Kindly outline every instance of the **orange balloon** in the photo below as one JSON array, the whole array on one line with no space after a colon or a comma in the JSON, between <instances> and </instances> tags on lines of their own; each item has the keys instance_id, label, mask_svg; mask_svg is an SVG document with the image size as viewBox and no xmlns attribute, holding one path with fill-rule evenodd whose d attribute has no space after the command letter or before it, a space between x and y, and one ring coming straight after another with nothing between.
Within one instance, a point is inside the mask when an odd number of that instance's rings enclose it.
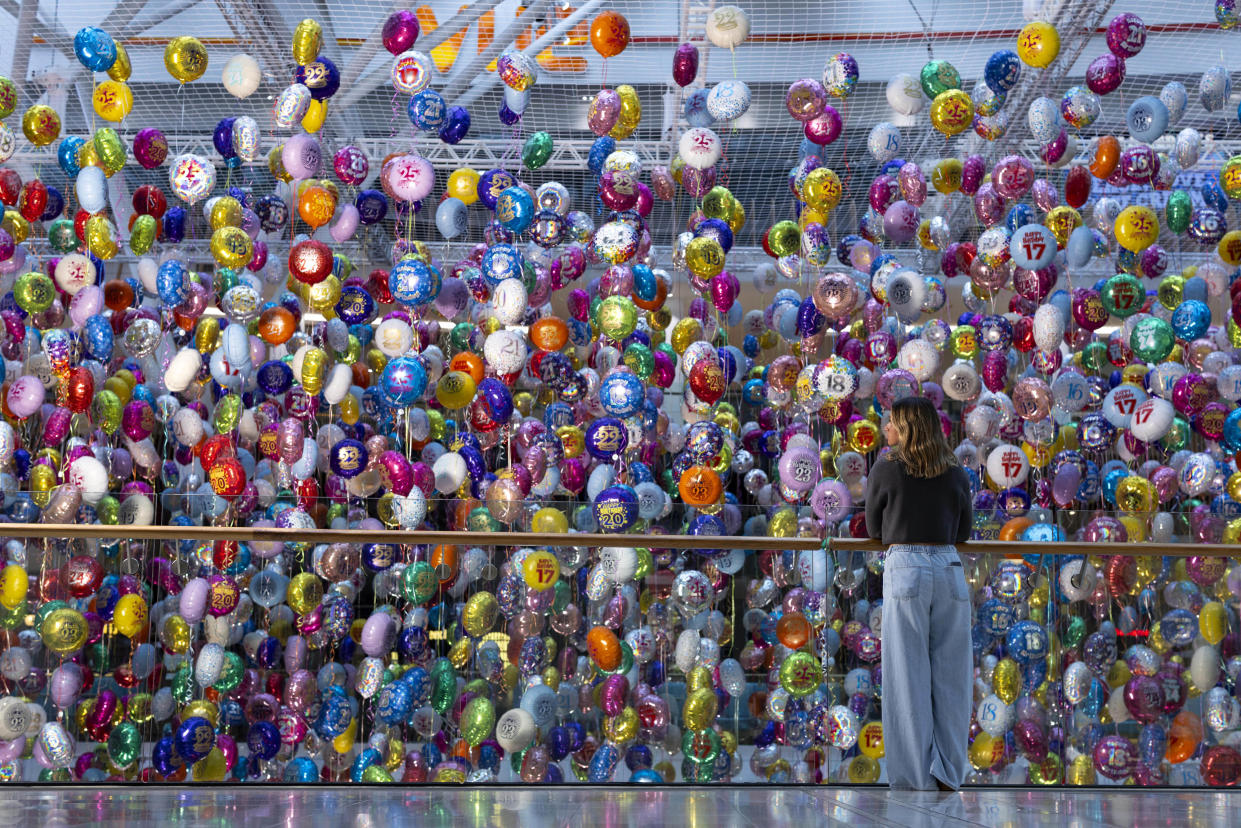
<instances>
[{"instance_id":1,"label":"orange balloon","mask_svg":"<svg viewBox=\"0 0 1241 828\"><path fill-rule=\"evenodd\" d=\"M448 585L455 579L458 569L458 551L456 546L450 545L436 545L431 551L429 562L437 571L441 585ZM446 569L440 570L442 564Z\"/></svg>"},{"instance_id":2,"label":"orange balloon","mask_svg":"<svg viewBox=\"0 0 1241 828\"><path fill-rule=\"evenodd\" d=\"M479 356L471 352L463 352L454 356L451 360L449 366L450 371L457 371L469 375L477 386L484 378L484 363Z\"/></svg>"},{"instance_id":3,"label":"orange balloon","mask_svg":"<svg viewBox=\"0 0 1241 828\"><path fill-rule=\"evenodd\" d=\"M1027 517L1018 517L1009 520L1000 528L999 537L999 541L1017 541L1026 528L1033 525L1034 521Z\"/></svg>"},{"instance_id":4,"label":"orange balloon","mask_svg":"<svg viewBox=\"0 0 1241 828\"><path fill-rule=\"evenodd\" d=\"M593 18L590 29L590 36L591 44L600 55L606 58L618 55L626 48L630 40L630 27L626 17L614 11L606 11Z\"/></svg>"},{"instance_id":5,"label":"orange balloon","mask_svg":"<svg viewBox=\"0 0 1241 828\"><path fill-rule=\"evenodd\" d=\"M279 345L288 341L296 330L296 320L291 311L282 306L275 306L264 311L260 314L257 330L259 337L269 344Z\"/></svg>"},{"instance_id":6,"label":"orange balloon","mask_svg":"<svg viewBox=\"0 0 1241 828\"><path fill-rule=\"evenodd\" d=\"M587 643L588 653L600 669L607 671L615 670L621 664L621 652L618 638L612 630L604 626L595 626L587 633Z\"/></svg>"},{"instance_id":7,"label":"orange balloon","mask_svg":"<svg viewBox=\"0 0 1241 828\"><path fill-rule=\"evenodd\" d=\"M119 280L113 280L106 283L104 287L104 302L107 307L115 312L119 313L132 306L135 298L133 288L126 282Z\"/></svg>"},{"instance_id":8,"label":"orange balloon","mask_svg":"<svg viewBox=\"0 0 1241 828\"><path fill-rule=\"evenodd\" d=\"M802 613L798 612L784 614L777 623L776 633L778 639L782 644L790 649L796 650L801 648L809 641L812 634L812 628L810 623Z\"/></svg>"},{"instance_id":9,"label":"orange balloon","mask_svg":"<svg viewBox=\"0 0 1241 828\"><path fill-rule=\"evenodd\" d=\"M532 343L536 348L546 351L558 351L566 345L569 334L567 324L558 317L545 317L538 320L530 327L529 336Z\"/></svg>"},{"instance_id":10,"label":"orange balloon","mask_svg":"<svg viewBox=\"0 0 1241 828\"><path fill-rule=\"evenodd\" d=\"M1106 179L1114 172L1119 162L1121 151L1120 142L1113 136L1102 136L1098 140L1093 160L1089 166L1089 170L1094 177L1101 179Z\"/></svg>"},{"instance_id":11,"label":"orange balloon","mask_svg":"<svg viewBox=\"0 0 1241 828\"><path fill-rule=\"evenodd\" d=\"M702 465L696 465L688 468L682 473L678 482L678 489L684 503L688 505L698 507L712 504L718 501L722 492L722 484L718 474L710 467Z\"/></svg>"},{"instance_id":12,"label":"orange balloon","mask_svg":"<svg viewBox=\"0 0 1241 828\"><path fill-rule=\"evenodd\" d=\"M336 198L325 188L317 186L309 187L302 193L298 203L298 215L309 225L317 229L329 222L335 210L336 204Z\"/></svg>"},{"instance_id":13,"label":"orange balloon","mask_svg":"<svg viewBox=\"0 0 1241 828\"><path fill-rule=\"evenodd\" d=\"M1182 710L1173 720L1169 731L1166 755L1167 760L1174 764L1186 761L1194 754L1202 740L1204 731L1201 720L1196 714Z\"/></svg>"}]
</instances>

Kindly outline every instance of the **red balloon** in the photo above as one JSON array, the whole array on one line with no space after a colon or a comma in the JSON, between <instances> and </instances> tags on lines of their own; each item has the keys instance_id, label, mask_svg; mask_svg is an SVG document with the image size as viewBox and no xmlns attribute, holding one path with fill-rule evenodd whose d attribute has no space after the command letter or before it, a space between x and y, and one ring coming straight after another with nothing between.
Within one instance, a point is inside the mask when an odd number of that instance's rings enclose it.
<instances>
[{"instance_id":1,"label":"red balloon","mask_svg":"<svg viewBox=\"0 0 1241 828\"><path fill-rule=\"evenodd\" d=\"M1071 168L1067 175L1065 185L1065 202L1076 210L1086 203L1090 196L1092 185L1092 177L1086 167L1078 165Z\"/></svg>"},{"instance_id":2,"label":"red balloon","mask_svg":"<svg viewBox=\"0 0 1241 828\"><path fill-rule=\"evenodd\" d=\"M1209 785L1235 787L1241 779L1241 753L1229 746L1223 745L1215 745L1206 750L1201 761L1201 772L1203 779Z\"/></svg>"},{"instance_id":3,"label":"red balloon","mask_svg":"<svg viewBox=\"0 0 1241 828\"><path fill-rule=\"evenodd\" d=\"M709 404L714 404L723 396L726 386L725 376L718 360L711 358L704 358L695 363L690 372L689 381L691 389L700 399Z\"/></svg>"},{"instance_id":4,"label":"red balloon","mask_svg":"<svg viewBox=\"0 0 1241 828\"><path fill-rule=\"evenodd\" d=\"M22 184L21 175L15 170L7 168L0 170L0 201L7 206L13 206L17 204Z\"/></svg>"},{"instance_id":5,"label":"red balloon","mask_svg":"<svg viewBox=\"0 0 1241 828\"><path fill-rule=\"evenodd\" d=\"M47 207L49 197L47 187L38 178L27 182L22 186L18 201L19 213L28 221L38 221Z\"/></svg>"},{"instance_id":6,"label":"red balloon","mask_svg":"<svg viewBox=\"0 0 1241 828\"><path fill-rule=\"evenodd\" d=\"M322 242L315 240L305 240L294 246L290 252L288 262L290 272L301 282L312 285L323 281L331 274L333 267L333 255L330 248Z\"/></svg>"},{"instance_id":7,"label":"red balloon","mask_svg":"<svg viewBox=\"0 0 1241 828\"><path fill-rule=\"evenodd\" d=\"M151 185L143 185L135 189L132 199L132 204L135 212L141 215L150 215L158 219L162 218L167 208L166 197L158 187Z\"/></svg>"}]
</instances>

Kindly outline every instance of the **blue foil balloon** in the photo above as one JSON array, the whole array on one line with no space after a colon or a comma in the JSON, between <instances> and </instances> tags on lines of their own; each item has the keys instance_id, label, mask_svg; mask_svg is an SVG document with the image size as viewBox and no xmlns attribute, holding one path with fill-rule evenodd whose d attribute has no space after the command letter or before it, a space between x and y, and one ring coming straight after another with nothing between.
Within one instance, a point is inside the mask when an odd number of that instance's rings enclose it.
<instances>
[{"instance_id":1,"label":"blue foil balloon","mask_svg":"<svg viewBox=\"0 0 1241 828\"><path fill-rule=\"evenodd\" d=\"M1021 62L1018 55L1013 50L1003 50L993 53L987 61L984 70L984 80L987 86L996 93L1005 93L1015 87L1021 75Z\"/></svg>"},{"instance_id":2,"label":"blue foil balloon","mask_svg":"<svg viewBox=\"0 0 1241 828\"><path fill-rule=\"evenodd\" d=\"M63 213L65 206L65 199L58 188L51 186L47 186L47 203L44 210L40 216L40 220L46 222L53 220Z\"/></svg>"},{"instance_id":3,"label":"blue foil balloon","mask_svg":"<svg viewBox=\"0 0 1241 828\"><path fill-rule=\"evenodd\" d=\"M297 68L295 78L297 82L307 86L311 93L311 97L316 100L323 100L329 98L339 90L340 84L340 72L331 60L320 55L313 62Z\"/></svg>"},{"instance_id":4,"label":"blue foil balloon","mask_svg":"<svg viewBox=\"0 0 1241 828\"><path fill-rule=\"evenodd\" d=\"M57 150L57 161L62 171L71 179L75 179L81 169L77 159L78 150L86 143L84 139L74 136L67 136L58 143Z\"/></svg>"},{"instance_id":5,"label":"blue foil balloon","mask_svg":"<svg viewBox=\"0 0 1241 828\"><path fill-rule=\"evenodd\" d=\"M437 297L442 286L442 277L438 270L419 259L408 257L398 262L389 273L388 287L393 297L397 302L410 306L427 304Z\"/></svg>"},{"instance_id":6,"label":"blue foil balloon","mask_svg":"<svg viewBox=\"0 0 1241 828\"><path fill-rule=\"evenodd\" d=\"M614 139L605 135L598 138L594 141L588 154L587 164L589 169L593 174L598 175L602 172L603 165L607 158L616 149L616 143Z\"/></svg>"},{"instance_id":7,"label":"blue foil balloon","mask_svg":"<svg viewBox=\"0 0 1241 828\"><path fill-rule=\"evenodd\" d=\"M611 374L601 382L599 390L600 404L608 414L621 418L629 417L638 411L645 397L645 390L642 382L636 375L628 373Z\"/></svg>"},{"instance_id":8,"label":"blue foil balloon","mask_svg":"<svg viewBox=\"0 0 1241 828\"><path fill-rule=\"evenodd\" d=\"M1182 301L1173 312L1170 323L1177 338L1188 341L1200 338L1206 334L1211 322L1211 312L1209 307L1206 303L1193 299Z\"/></svg>"},{"instance_id":9,"label":"blue foil balloon","mask_svg":"<svg viewBox=\"0 0 1241 828\"><path fill-rule=\"evenodd\" d=\"M222 157L227 160L237 155L233 145L233 128L236 118L228 117L219 121L213 133L213 145Z\"/></svg>"},{"instance_id":10,"label":"blue foil balloon","mask_svg":"<svg viewBox=\"0 0 1241 828\"><path fill-rule=\"evenodd\" d=\"M487 283L493 287L506 279L513 278L519 278L523 277L522 257L517 248L510 244L503 243L490 246L484 254L481 265L481 272Z\"/></svg>"},{"instance_id":11,"label":"blue foil balloon","mask_svg":"<svg viewBox=\"0 0 1241 828\"><path fill-rule=\"evenodd\" d=\"M116 43L110 34L97 27L84 27L76 33L73 44L76 57L86 68L93 72L106 72L116 62L118 55Z\"/></svg>"},{"instance_id":12,"label":"blue foil balloon","mask_svg":"<svg viewBox=\"0 0 1241 828\"><path fill-rule=\"evenodd\" d=\"M482 399L488 415L495 423L506 424L512 416L514 409L513 398L507 386L499 380L488 376L477 385L477 395Z\"/></svg>"},{"instance_id":13,"label":"blue foil balloon","mask_svg":"<svg viewBox=\"0 0 1241 828\"><path fill-rule=\"evenodd\" d=\"M281 746L281 736L278 728L270 722L261 720L251 724L247 736L247 743L251 756L265 761L275 757Z\"/></svg>"},{"instance_id":14,"label":"blue foil balloon","mask_svg":"<svg viewBox=\"0 0 1241 828\"><path fill-rule=\"evenodd\" d=\"M402 356L391 360L383 370L380 385L388 402L393 405L402 407L410 405L420 397L426 389L428 381L427 373L421 362L414 357Z\"/></svg>"},{"instance_id":15,"label":"blue foil balloon","mask_svg":"<svg viewBox=\"0 0 1241 828\"><path fill-rule=\"evenodd\" d=\"M173 744L178 755L188 763L196 762L206 756L215 744L215 733L209 721L205 717L195 716L183 720L177 728L173 737Z\"/></svg>"},{"instance_id":16,"label":"blue foil balloon","mask_svg":"<svg viewBox=\"0 0 1241 828\"><path fill-rule=\"evenodd\" d=\"M468 112L464 107L454 106L448 110L444 124L439 131L439 137L444 143L453 144L459 143L468 133L471 120Z\"/></svg>"},{"instance_id":17,"label":"blue foil balloon","mask_svg":"<svg viewBox=\"0 0 1241 828\"><path fill-rule=\"evenodd\" d=\"M355 206L359 212L359 222L364 225L372 225L381 221L386 217L388 210L388 200L382 192L372 189L360 191L355 199Z\"/></svg>"},{"instance_id":18,"label":"blue foil balloon","mask_svg":"<svg viewBox=\"0 0 1241 828\"><path fill-rule=\"evenodd\" d=\"M533 221L536 211L534 200L528 191L516 185L504 189L496 200L495 208L497 220L507 229L515 233L521 233L528 229Z\"/></svg>"},{"instance_id":19,"label":"blue foil balloon","mask_svg":"<svg viewBox=\"0 0 1241 828\"><path fill-rule=\"evenodd\" d=\"M631 527L638 516L638 499L636 493L629 486L618 485L609 487L600 492L593 504L592 512L601 533L621 533Z\"/></svg>"},{"instance_id":20,"label":"blue foil balloon","mask_svg":"<svg viewBox=\"0 0 1241 828\"><path fill-rule=\"evenodd\" d=\"M183 207L171 207L165 213L162 220L164 239L169 243L179 243L185 239L187 215Z\"/></svg>"},{"instance_id":21,"label":"blue foil balloon","mask_svg":"<svg viewBox=\"0 0 1241 828\"><path fill-rule=\"evenodd\" d=\"M424 89L411 97L406 111L411 122L416 128L429 132L437 131L446 123L448 108L442 96L433 89Z\"/></svg>"}]
</instances>

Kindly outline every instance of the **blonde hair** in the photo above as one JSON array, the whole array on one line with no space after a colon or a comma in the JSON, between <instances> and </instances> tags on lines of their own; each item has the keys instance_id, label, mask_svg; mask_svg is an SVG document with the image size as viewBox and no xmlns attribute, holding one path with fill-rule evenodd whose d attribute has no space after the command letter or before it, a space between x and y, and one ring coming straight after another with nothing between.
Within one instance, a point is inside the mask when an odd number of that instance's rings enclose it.
<instances>
[{"instance_id":1,"label":"blonde hair","mask_svg":"<svg viewBox=\"0 0 1241 828\"><path fill-rule=\"evenodd\" d=\"M940 476L958 463L946 440L938 413L930 400L923 397L908 396L895 402L889 419L899 435L900 443L888 454L891 459L901 464L910 476L921 478L932 478Z\"/></svg>"}]
</instances>

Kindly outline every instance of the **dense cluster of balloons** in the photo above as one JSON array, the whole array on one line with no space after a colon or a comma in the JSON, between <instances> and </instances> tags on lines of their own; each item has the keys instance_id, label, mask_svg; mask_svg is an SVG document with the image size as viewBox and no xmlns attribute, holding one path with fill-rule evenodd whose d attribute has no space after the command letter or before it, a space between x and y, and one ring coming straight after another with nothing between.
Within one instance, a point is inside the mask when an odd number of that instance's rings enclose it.
<instances>
[{"instance_id":1,"label":"dense cluster of balloons","mask_svg":"<svg viewBox=\"0 0 1241 828\"><path fill-rule=\"evenodd\" d=\"M223 118L211 134L217 158L178 152L157 127L126 128L134 100L125 46L94 26L73 38L102 125L90 137L63 136L55 109L38 103L21 115L24 138L56 159L47 181L1 167L0 508L8 524L180 525L190 539L152 548L138 541L26 541L13 525L0 572L0 774L21 778L30 759L41 779L460 781L878 781L883 765L879 556L780 551L782 538L866 537L862 497L886 410L906 394L931 397L976 488L974 537L1046 543L1046 555L968 562L975 603L976 704L969 754L979 782L1020 776L1030 783L1238 784L1241 567L1224 557L1059 556L1056 541L1237 543L1241 535L1241 288L1241 230L1228 230L1229 201L1241 198L1241 157L1230 159L1196 194L1177 188L1178 173L1198 166L1203 139L1192 127L1170 135L1192 105L1216 112L1231 92L1222 66L1203 73L1196 103L1178 81L1127 106L1127 137L1089 132L1148 36L1140 17L1119 14L1081 84L1031 103L1024 117L1040 156L902 158L904 129L875 123L865 146L877 167L868 185L825 166L820 148L839 140L861 67L845 52L788 86L784 106L805 135L789 177L788 215L761 233L770 260L751 275L768 304L747 309L727 258L748 217L727 182L722 132L751 108L751 89L737 77L697 88L701 46L681 43L670 60L688 124L668 164L648 167L623 142L640 124L643 106L633 85L600 88L589 104L591 192L527 181L556 150L548 132L527 135L517 169L439 171L415 149L371 159L358 145L327 146L320 132L341 79L314 19L294 27L292 83L274 95L273 111ZM1033 22L986 61L971 91L948 60L890 77L885 98L901 118L926 112L935 131L999 140L1010 128L1007 95L1058 57L1061 37L1049 22ZM381 26L394 89L421 136L452 144L468 136L472 114L441 96L415 13L402 9ZM542 548L384 542L384 529L616 533L616 546ZM516 48L498 56L502 124L519 125L540 76L536 57ZM652 206L685 192L695 210L670 252L651 247ZM124 233L108 180L130 163L168 172L168 186L138 186ZM209 52L194 36L169 41L164 68L179 83L202 82ZM735 50L750 36L746 11L721 4L706 18L709 47ZM591 19L588 42L605 61L629 47L630 21L610 9ZM196 542L194 526L276 527L304 532L303 541ZM390 260L363 275L344 252L356 233L389 231ZM238 53L219 80L241 102L264 83L259 61ZM231 185L231 171L260 160L269 138L274 193ZM706 548L688 551L620 545L634 533L700 535ZM1091 197L1097 181L1164 194L1162 212L1125 197ZM181 245L205 222L215 268L192 270ZM858 226L832 244L841 204L866 204ZM316 543L322 527L372 532L366 543ZM434 225L442 259L412 219L434 197ZM753 537L753 551L709 549L721 534ZM0 119L15 112L16 85L0 78ZM952 227L951 200L969 200L973 226ZM0 121L0 161L11 158L18 139ZM1236 25L1232 4L1215 5L1223 27ZM663 394L681 380L680 411ZM463 240L482 221L482 243Z\"/></svg>"}]
</instances>

